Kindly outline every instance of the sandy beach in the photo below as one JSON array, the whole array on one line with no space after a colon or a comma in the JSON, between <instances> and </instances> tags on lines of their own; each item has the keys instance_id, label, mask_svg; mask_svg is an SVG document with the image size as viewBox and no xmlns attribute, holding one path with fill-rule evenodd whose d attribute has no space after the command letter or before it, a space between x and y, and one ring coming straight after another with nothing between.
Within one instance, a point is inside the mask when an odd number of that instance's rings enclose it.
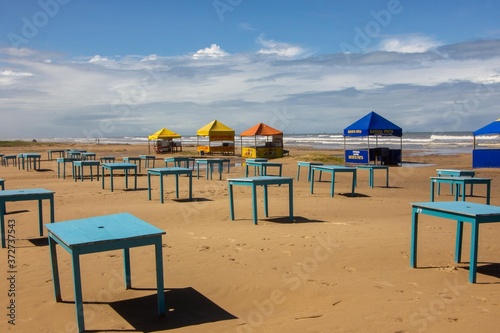
<instances>
[{"instance_id":1,"label":"sandy beach","mask_svg":"<svg viewBox=\"0 0 500 333\"><path fill-rule=\"evenodd\" d=\"M148 153L148 145L117 145L35 144L25 147L3 147L0 154L35 152L42 154L41 170L22 170L12 166L0 166L0 178L5 179L5 189L45 188L55 192L55 222L88 217L127 212L165 231L163 238L164 277L167 316L157 317L154 246L131 248L132 289L125 289L123 281L123 251L111 251L81 256L82 282L86 330L93 332L363 332L493 332L498 330L500 307L500 224L485 224L480 227L477 284L468 283L469 267L470 224L464 227L463 263L455 264L454 259L456 222L422 215L419 230L418 269L410 268L411 202L429 201L429 177L436 176L436 168L471 169L471 154L449 155L403 156L404 167L390 167L390 186L386 189L384 173L375 172L375 188L369 188L367 171L359 171L356 195L350 196L350 174L336 175L335 196L330 198L330 176L325 173L311 195L305 169L301 173L299 182L294 179L294 223L288 221L288 186L270 186L270 217L264 217L262 191L258 192L259 225L253 225L250 188L236 187L234 193L236 220L230 221L227 179L245 176L240 157L227 157L235 160L229 172L207 181L202 170L202 177L193 179L193 201L188 201L187 177L180 177L179 199L175 199L174 177L165 178L165 202L161 205L158 176L152 179L152 201L148 200L148 184L144 167L138 178L137 190L125 189L123 177L115 177L114 192L110 191L107 177L104 190L98 180L74 181L72 177L58 178L56 161L47 161L47 149L83 149L97 153L97 157L111 155L120 160L124 157ZM36 201L7 202L5 220L15 220L15 297L9 297L8 250L0 249L2 280L0 294L2 313L1 332L76 332L76 324L71 261L69 254L58 246L62 302L55 301L46 229L42 238L38 233L38 211ZM306 160L314 154L342 155L342 152L301 150L290 147L290 156L272 161L283 163L283 176L296 177L298 161ZM492 178L491 205L500 205L500 169L476 169L476 177ZM485 203L486 187L478 184L467 201ZM453 201L448 186L443 186L438 201ZM15 303L15 325L9 323L9 305L13 298ZM164 167L163 158L181 154L157 154L156 167ZM186 148L182 156L195 156L195 149ZM44 221L49 221L49 207L44 203Z\"/></svg>"}]
</instances>

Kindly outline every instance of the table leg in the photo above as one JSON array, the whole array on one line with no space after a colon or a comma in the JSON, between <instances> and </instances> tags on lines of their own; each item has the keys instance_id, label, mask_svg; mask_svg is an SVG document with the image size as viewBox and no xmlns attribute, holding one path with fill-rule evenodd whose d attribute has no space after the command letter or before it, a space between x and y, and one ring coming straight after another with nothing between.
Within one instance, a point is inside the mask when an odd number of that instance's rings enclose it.
<instances>
[{"instance_id":1,"label":"table leg","mask_svg":"<svg viewBox=\"0 0 500 333\"><path fill-rule=\"evenodd\" d=\"M104 189L105 173L104 166L101 167L102 175L102 180L101 185L102 189Z\"/></svg>"},{"instance_id":2,"label":"table leg","mask_svg":"<svg viewBox=\"0 0 500 333\"><path fill-rule=\"evenodd\" d=\"M176 197L178 200L179 196L179 187L178 183L179 179L179 175L177 174L175 174L175 183Z\"/></svg>"},{"instance_id":3,"label":"table leg","mask_svg":"<svg viewBox=\"0 0 500 333\"><path fill-rule=\"evenodd\" d=\"M373 180L374 175L374 171L373 169L369 169L369 185L372 189L374 187Z\"/></svg>"},{"instance_id":4,"label":"table leg","mask_svg":"<svg viewBox=\"0 0 500 333\"><path fill-rule=\"evenodd\" d=\"M126 289L130 289L131 287L131 279L130 260L130 250L129 248L125 248L123 249L124 269L124 280Z\"/></svg>"},{"instance_id":5,"label":"table leg","mask_svg":"<svg viewBox=\"0 0 500 333\"><path fill-rule=\"evenodd\" d=\"M4 248L6 247L5 233L4 216L6 212L5 209L5 201L1 201L3 202L0 202L0 225L1 243L1 247Z\"/></svg>"},{"instance_id":6,"label":"table leg","mask_svg":"<svg viewBox=\"0 0 500 333\"><path fill-rule=\"evenodd\" d=\"M43 210L42 199L39 199L38 201L39 219L39 235L42 236L43 236Z\"/></svg>"},{"instance_id":7,"label":"table leg","mask_svg":"<svg viewBox=\"0 0 500 333\"><path fill-rule=\"evenodd\" d=\"M331 197L334 197L334 192L335 176L335 171L332 171L331 187Z\"/></svg>"},{"instance_id":8,"label":"table leg","mask_svg":"<svg viewBox=\"0 0 500 333\"><path fill-rule=\"evenodd\" d=\"M79 254L71 250L73 269L74 293L76 310L77 324L79 333L85 331L84 321L83 304L82 296L81 277L79 257Z\"/></svg>"},{"instance_id":9,"label":"table leg","mask_svg":"<svg viewBox=\"0 0 500 333\"><path fill-rule=\"evenodd\" d=\"M257 204L256 189L256 185L254 184L252 184L252 199L253 217L253 221L256 226L257 224Z\"/></svg>"},{"instance_id":10,"label":"table leg","mask_svg":"<svg viewBox=\"0 0 500 333\"><path fill-rule=\"evenodd\" d=\"M189 177L189 200L192 200L192 174L190 171L188 175Z\"/></svg>"},{"instance_id":11,"label":"table leg","mask_svg":"<svg viewBox=\"0 0 500 333\"><path fill-rule=\"evenodd\" d=\"M230 220L234 220L234 209L233 190L233 186L230 182L229 184L228 192L229 196L230 212ZM3 214L2 216L2 229L3 227ZM2 234L3 236L3 228L2 230ZM2 236L2 241L3 241L3 237Z\"/></svg>"},{"instance_id":12,"label":"table leg","mask_svg":"<svg viewBox=\"0 0 500 333\"><path fill-rule=\"evenodd\" d=\"M123 170L125 171L125 188L128 189L128 169Z\"/></svg>"},{"instance_id":13,"label":"table leg","mask_svg":"<svg viewBox=\"0 0 500 333\"><path fill-rule=\"evenodd\" d=\"M49 200L50 206L50 223L54 223L55 221L55 211L54 196L52 195Z\"/></svg>"},{"instance_id":14,"label":"table leg","mask_svg":"<svg viewBox=\"0 0 500 333\"><path fill-rule=\"evenodd\" d=\"M48 239L51 261L52 271L52 275L54 290L54 295L56 302L61 302L62 300L60 288L60 283L58 271L58 264L56 248L56 242L52 239L50 235L49 235Z\"/></svg>"},{"instance_id":15,"label":"table leg","mask_svg":"<svg viewBox=\"0 0 500 333\"><path fill-rule=\"evenodd\" d=\"M156 265L157 293L157 297L158 309L159 315L165 315L166 311L164 292L163 271L163 266L162 247L161 236L158 236L158 240L155 244L155 253Z\"/></svg>"},{"instance_id":16,"label":"table leg","mask_svg":"<svg viewBox=\"0 0 500 333\"><path fill-rule=\"evenodd\" d=\"M462 249L463 231L463 222L461 221L457 221L456 237L455 256L455 262L460 264L461 260Z\"/></svg>"},{"instance_id":17,"label":"table leg","mask_svg":"<svg viewBox=\"0 0 500 333\"><path fill-rule=\"evenodd\" d=\"M430 187L430 201L433 202L434 202L434 182L431 178ZM438 192L439 190L440 182L439 184L438 182Z\"/></svg>"},{"instance_id":18,"label":"table leg","mask_svg":"<svg viewBox=\"0 0 500 333\"><path fill-rule=\"evenodd\" d=\"M294 218L293 211L293 183L294 182L290 181L289 186L289 208L290 222L293 222Z\"/></svg>"},{"instance_id":19,"label":"table leg","mask_svg":"<svg viewBox=\"0 0 500 333\"><path fill-rule=\"evenodd\" d=\"M417 264L417 248L418 226L418 215L417 208L413 208L412 211L412 229L411 236L410 257L410 267L415 268Z\"/></svg>"},{"instance_id":20,"label":"table leg","mask_svg":"<svg viewBox=\"0 0 500 333\"><path fill-rule=\"evenodd\" d=\"M297 169L297 173L296 180L299 181L300 173L300 165L298 165Z\"/></svg>"},{"instance_id":21,"label":"table leg","mask_svg":"<svg viewBox=\"0 0 500 333\"><path fill-rule=\"evenodd\" d=\"M114 188L113 183L113 171L114 170L110 169L110 183L111 191L112 193Z\"/></svg>"},{"instance_id":22,"label":"table leg","mask_svg":"<svg viewBox=\"0 0 500 333\"><path fill-rule=\"evenodd\" d=\"M479 222L478 224L475 220L471 226L471 242L470 257L469 278L469 282L472 283L476 283L477 261L478 242L479 230Z\"/></svg>"},{"instance_id":23,"label":"table leg","mask_svg":"<svg viewBox=\"0 0 500 333\"><path fill-rule=\"evenodd\" d=\"M357 173L355 169L353 172L352 189L352 194L353 196L355 192L355 188L357 185Z\"/></svg>"},{"instance_id":24,"label":"table leg","mask_svg":"<svg viewBox=\"0 0 500 333\"><path fill-rule=\"evenodd\" d=\"M268 210L268 186L266 185L263 186L264 204L264 212L266 217L270 216L269 215Z\"/></svg>"},{"instance_id":25,"label":"table leg","mask_svg":"<svg viewBox=\"0 0 500 333\"><path fill-rule=\"evenodd\" d=\"M281 178L282 174L282 167L280 164L279 169L279 175Z\"/></svg>"},{"instance_id":26,"label":"table leg","mask_svg":"<svg viewBox=\"0 0 500 333\"><path fill-rule=\"evenodd\" d=\"M147 177L148 185L148 200L151 200L151 175L148 171Z\"/></svg>"},{"instance_id":27,"label":"table leg","mask_svg":"<svg viewBox=\"0 0 500 333\"><path fill-rule=\"evenodd\" d=\"M199 163L197 163L197 179L199 179Z\"/></svg>"},{"instance_id":28,"label":"table leg","mask_svg":"<svg viewBox=\"0 0 500 333\"><path fill-rule=\"evenodd\" d=\"M491 185L489 181L486 185L487 185L486 203L488 206L490 203L490 185ZM472 183L471 186L472 188Z\"/></svg>"},{"instance_id":29,"label":"table leg","mask_svg":"<svg viewBox=\"0 0 500 333\"><path fill-rule=\"evenodd\" d=\"M313 171L311 171L310 186L310 193L313 194L314 184L314 175L315 171L314 169L310 169Z\"/></svg>"},{"instance_id":30,"label":"table leg","mask_svg":"<svg viewBox=\"0 0 500 333\"><path fill-rule=\"evenodd\" d=\"M134 190L137 190L137 168L135 168L134 171Z\"/></svg>"},{"instance_id":31,"label":"table leg","mask_svg":"<svg viewBox=\"0 0 500 333\"><path fill-rule=\"evenodd\" d=\"M219 180L222 180L223 164L223 162L219 163L218 167L219 173ZM228 174L229 172L229 165L228 167Z\"/></svg>"}]
</instances>

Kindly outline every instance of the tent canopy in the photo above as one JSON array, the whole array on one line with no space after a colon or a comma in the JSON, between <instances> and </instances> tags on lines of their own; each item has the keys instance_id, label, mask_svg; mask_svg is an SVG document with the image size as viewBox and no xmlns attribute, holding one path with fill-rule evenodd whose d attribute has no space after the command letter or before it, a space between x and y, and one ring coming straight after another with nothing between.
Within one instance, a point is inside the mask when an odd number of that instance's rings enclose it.
<instances>
[{"instance_id":1,"label":"tent canopy","mask_svg":"<svg viewBox=\"0 0 500 333\"><path fill-rule=\"evenodd\" d=\"M181 138L181 135L178 134L168 129L164 128L161 129L153 134L149 135L148 138L150 140L166 139Z\"/></svg>"},{"instance_id":2,"label":"tent canopy","mask_svg":"<svg viewBox=\"0 0 500 333\"><path fill-rule=\"evenodd\" d=\"M235 131L217 120L214 120L208 124L198 130L197 133L198 136L217 136L226 137L233 136L234 138Z\"/></svg>"},{"instance_id":3,"label":"tent canopy","mask_svg":"<svg viewBox=\"0 0 500 333\"><path fill-rule=\"evenodd\" d=\"M398 126L372 111L349 126L344 129L344 136L370 136L368 135L393 136L402 137L402 129Z\"/></svg>"},{"instance_id":4,"label":"tent canopy","mask_svg":"<svg viewBox=\"0 0 500 333\"><path fill-rule=\"evenodd\" d=\"M263 123L260 123L244 131L239 135L242 136L254 136L258 135L265 136L277 135L281 135L284 133L280 131Z\"/></svg>"},{"instance_id":5,"label":"tent canopy","mask_svg":"<svg viewBox=\"0 0 500 333\"><path fill-rule=\"evenodd\" d=\"M473 132L474 137L475 136L493 134L500 134L500 118L491 123Z\"/></svg>"}]
</instances>

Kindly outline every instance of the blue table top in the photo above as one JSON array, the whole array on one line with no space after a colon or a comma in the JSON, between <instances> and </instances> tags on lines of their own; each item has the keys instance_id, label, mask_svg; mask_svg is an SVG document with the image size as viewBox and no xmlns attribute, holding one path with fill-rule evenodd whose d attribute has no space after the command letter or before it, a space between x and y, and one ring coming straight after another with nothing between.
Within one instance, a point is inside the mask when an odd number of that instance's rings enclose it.
<instances>
[{"instance_id":1,"label":"blue table top","mask_svg":"<svg viewBox=\"0 0 500 333\"><path fill-rule=\"evenodd\" d=\"M75 158L61 157L59 158L56 159L56 160L58 163L80 161L80 159Z\"/></svg>"},{"instance_id":2,"label":"blue table top","mask_svg":"<svg viewBox=\"0 0 500 333\"><path fill-rule=\"evenodd\" d=\"M102 163L101 166L111 169L116 168L118 169L123 168L137 168L137 165L133 163L125 163L117 162L115 163Z\"/></svg>"},{"instance_id":3,"label":"blue table top","mask_svg":"<svg viewBox=\"0 0 500 333\"><path fill-rule=\"evenodd\" d=\"M434 177L434 176L429 178L434 181L448 181L459 182L463 181L470 182L478 182L491 181L491 178L468 177L445 177L441 176L441 177L436 176Z\"/></svg>"},{"instance_id":4,"label":"blue table top","mask_svg":"<svg viewBox=\"0 0 500 333\"><path fill-rule=\"evenodd\" d=\"M30 195L49 194L53 194L56 192L42 188L33 188L31 189L22 189L6 190L0 191L0 196L3 197L19 196L26 195Z\"/></svg>"},{"instance_id":5,"label":"blue table top","mask_svg":"<svg viewBox=\"0 0 500 333\"><path fill-rule=\"evenodd\" d=\"M73 161L73 164L77 166L91 165L92 166L100 165L100 162L98 161L93 161L85 160L87 161L75 160L77 161Z\"/></svg>"},{"instance_id":6,"label":"blue table top","mask_svg":"<svg viewBox=\"0 0 500 333\"><path fill-rule=\"evenodd\" d=\"M37 153L22 153L22 156L32 158L30 157L34 157L38 158L41 157L41 154Z\"/></svg>"},{"instance_id":7,"label":"blue table top","mask_svg":"<svg viewBox=\"0 0 500 333\"><path fill-rule=\"evenodd\" d=\"M340 170L351 171L355 171L356 169L356 167L350 167L339 165L318 165L316 166L310 166L314 169L333 170Z\"/></svg>"},{"instance_id":8,"label":"blue table top","mask_svg":"<svg viewBox=\"0 0 500 333\"><path fill-rule=\"evenodd\" d=\"M162 168L152 168L148 169L148 173L170 173L187 172L192 173L192 169L188 168L178 167L166 167Z\"/></svg>"},{"instance_id":9,"label":"blue table top","mask_svg":"<svg viewBox=\"0 0 500 333\"><path fill-rule=\"evenodd\" d=\"M166 157L168 158L164 158L164 161L170 162L177 161L181 161L194 160L194 158L190 157Z\"/></svg>"},{"instance_id":10,"label":"blue table top","mask_svg":"<svg viewBox=\"0 0 500 333\"><path fill-rule=\"evenodd\" d=\"M266 162L258 161L247 161L246 163L249 165L255 165L272 166L282 166L282 163L276 162L272 162L264 161Z\"/></svg>"},{"instance_id":11,"label":"blue table top","mask_svg":"<svg viewBox=\"0 0 500 333\"><path fill-rule=\"evenodd\" d=\"M500 215L500 207L496 206L462 201L453 201L451 202L419 202L411 203L412 206L422 208L432 209L439 210L445 212L456 213L469 216L483 216Z\"/></svg>"},{"instance_id":12,"label":"blue table top","mask_svg":"<svg viewBox=\"0 0 500 333\"><path fill-rule=\"evenodd\" d=\"M250 182L248 183L255 182L265 182L270 181L268 182L279 181L287 182L289 181L293 181L294 178L290 177L269 176L256 176L254 177L234 178L228 179L229 182L235 181L238 182Z\"/></svg>"},{"instance_id":13,"label":"blue table top","mask_svg":"<svg viewBox=\"0 0 500 333\"><path fill-rule=\"evenodd\" d=\"M313 162L301 161L297 161L298 165L305 166L311 166L318 165L316 166L324 165L324 163L320 162Z\"/></svg>"},{"instance_id":14,"label":"blue table top","mask_svg":"<svg viewBox=\"0 0 500 333\"><path fill-rule=\"evenodd\" d=\"M356 168L365 169L386 169L390 168L386 165L375 165L371 164L369 165L362 165L356 166Z\"/></svg>"},{"instance_id":15,"label":"blue table top","mask_svg":"<svg viewBox=\"0 0 500 333\"><path fill-rule=\"evenodd\" d=\"M81 245L87 245L118 240L140 238L165 234L165 231L154 226L128 213L115 214L60 222L44 225L50 232L69 247Z\"/></svg>"}]
</instances>

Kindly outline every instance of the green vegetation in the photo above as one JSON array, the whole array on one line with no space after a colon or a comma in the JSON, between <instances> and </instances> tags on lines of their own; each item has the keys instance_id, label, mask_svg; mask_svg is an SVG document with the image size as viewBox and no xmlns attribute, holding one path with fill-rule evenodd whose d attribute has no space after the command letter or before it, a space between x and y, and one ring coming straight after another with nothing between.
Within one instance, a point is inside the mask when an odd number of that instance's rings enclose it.
<instances>
[{"instance_id":1,"label":"green vegetation","mask_svg":"<svg viewBox=\"0 0 500 333\"><path fill-rule=\"evenodd\" d=\"M296 159L303 161L320 162L330 164L344 164L344 158L342 157L336 156L320 153L311 153L302 155L296 157Z\"/></svg>"}]
</instances>

